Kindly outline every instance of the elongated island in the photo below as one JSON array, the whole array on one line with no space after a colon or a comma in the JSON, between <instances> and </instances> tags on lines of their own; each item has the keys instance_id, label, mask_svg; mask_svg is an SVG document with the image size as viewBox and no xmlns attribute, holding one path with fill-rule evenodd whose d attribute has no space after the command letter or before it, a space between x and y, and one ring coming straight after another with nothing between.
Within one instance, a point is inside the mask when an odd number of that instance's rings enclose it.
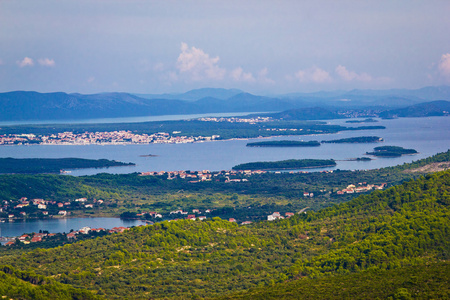
<instances>
[{"instance_id":1,"label":"elongated island","mask_svg":"<svg viewBox=\"0 0 450 300\"><path fill-rule=\"evenodd\" d=\"M316 147L321 145L318 141L300 141L284 140L282 141L267 141L259 142L247 143L246 147Z\"/></svg>"},{"instance_id":2,"label":"elongated island","mask_svg":"<svg viewBox=\"0 0 450 300\"><path fill-rule=\"evenodd\" d=\"M371 143L382 142L383 140L383 138L376 136L363 136L361 137L355 137L347 138L332 140L323 140L322 143Z\"/></svg>"},{"instance_id":3,"label":"elongated island","mask_svg":"<svg viewBox=\"0 0 450 300\"><path fill-rule=\"evenodd\" d=\"M336 166L335 160L331 159L326 160L314 159L299 159L301 160L293 159L288 160L269 162L255 162L240 164L233 167L234 170L288 170L308 168L314 168L331 167Z\"/></svg>"}]
</instances>

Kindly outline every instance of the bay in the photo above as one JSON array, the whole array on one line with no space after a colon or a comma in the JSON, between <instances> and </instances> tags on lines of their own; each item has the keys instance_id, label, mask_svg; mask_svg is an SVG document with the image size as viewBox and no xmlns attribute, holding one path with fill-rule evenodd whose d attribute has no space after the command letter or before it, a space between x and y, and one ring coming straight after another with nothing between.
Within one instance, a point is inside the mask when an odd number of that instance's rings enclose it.
<instances>
[{"instance_id":1,"label":"bay","mask_svg":"<svg viewBox=\"0 0 450 300\"><path fill-rule=\"evenodd\" d=\"M127 227L145 225L145 222L138 220L123 220L119 218L111 218L95 217L93 218L63 218L53 219L33 220L19 221L0 223L0 237L10 237L19 236L25 233L39 232L39 230L46 231L53 233L69 233L71 229L78 230L84 227L110 229L114 227Z\"/></svg>"},{"instance_id":2,"label":"bay","mask_svg":"<svg viewBox=\"0 0 450 300\"><path fill-rule=\"evenodd\" d=\"M260 161L273 161L289 159L337 159L337 166L324 169L329 170L337 169L348 170L375 169L406 163L431 156L437 153L447 151L450 147L450 117L430 117L428 118L402 118L390 120L381 120L377 123L361 124L353 124L345 123L346 120L328 120L327 123L346 126L381 125L387 128L382 130L345 131L335 134L300 136L294 136L272 137L264 140L298 140L309 141L316 140L320 141L360 136L378 136L383 138L385 142L370 144L323 144L319 147L289 148L279 148L245 147L248 142L260 141L260 139L216 141L210 142L183 144L114 145L48 145L4 146L0 147L0 157L27 158L54 158L75 157L91 159L99 159L103 158L127 162L133 162L137 166L115 167L96 169L87 169L73 170L70 174L76 176L97 174L103 172L117 174L154 171L198 170L208 170L213 171L228 170L237 164ZM345 161L352 158L363 157L366 152L371 152L373 148L382 145L392 145L416 149L419 153L415 155L405 156L394 158L375 158L371 161ZM156 156L144 157L151 154Z\"/></svg>"}]
</instances>

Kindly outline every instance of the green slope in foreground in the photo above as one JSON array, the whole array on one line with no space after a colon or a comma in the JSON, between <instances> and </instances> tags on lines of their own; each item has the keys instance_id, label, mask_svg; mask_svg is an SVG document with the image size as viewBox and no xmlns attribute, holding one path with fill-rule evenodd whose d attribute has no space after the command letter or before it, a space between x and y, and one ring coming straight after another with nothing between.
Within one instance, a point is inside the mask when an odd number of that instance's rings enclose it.
<instances>
[{"instance_id":1,"label":"green slope in foreground","mask_svg":"<svg viewBox=\"0 0 450 300\"><path fill-rule=\"evenodd\" d=\"M397 280L402 272L406 272L404 277L421 282L422 274L415 279L415 266L430 265L437 273L444 272L449 265L439 262L449 260L450 238L450 171L433 174L381 191L356 198L346 203L315 212L310 212L274 222L259 222L246 227L216 218L205 221L191 221L161 222L152 226L138 227L126 232L46 250L39 249L28 252L5 252L0 263L11 265L16 269L51 277L62 283L89 290L108 299L132 299L165 298L180 299L204 297L211 298L231 296L239 292L245 293L258 287L276 292L282 297L284 292L281 284L296 283L306 279L312 283L331 285L338 280L363 288L371 281L357 280L358 276L370 277L370 270L384 272L383 278ZM448 278L438 275L419 298L437 298L443 284L448 284ZM413 296L415 290L401 290L403 284L397 284L392 296L406 292ZM316 298L327 298L329 291L325 291ZM375 287L383 285L375 280L371 283ZM250 294L247 298L258 297L258 293Z\"/></svg>"}]
</instances>

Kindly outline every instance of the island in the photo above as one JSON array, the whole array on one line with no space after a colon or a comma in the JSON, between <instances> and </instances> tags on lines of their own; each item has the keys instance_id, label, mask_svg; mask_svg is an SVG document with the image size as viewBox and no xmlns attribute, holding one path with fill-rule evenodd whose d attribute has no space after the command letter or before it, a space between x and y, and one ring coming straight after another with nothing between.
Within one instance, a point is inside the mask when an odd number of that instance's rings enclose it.
<instances>
[{"instance_id":1,"label":"island","mask_svg":"<svg viewBox=\"0 0 450 300\"><path fill-rule=\"evenodd\" d=\"M323 140L322 143L371 143L382 142L383 140L383 138L375 136L363 136L361 137L355 137L347 138L332 140Z\"/></svg>"},{"instance_id":2,"label":"island","mask_svg":"<svg viewBox=\"0 0 450 300\"><path fill-rule=\"evenodd\" d=\"M259 142L247 143L246 147L316 147L321 145L318 141L300 141L284 140L282 141L267 141Z\"/></svg>"},{"instance_id":3,"label":"island","mask_svg":"<svg viewBox=\"0 0 450 300\"><path fill-rule=\"evenodd\" d=\"M61 158L57 159L43 158L32 158L18 159L8 157L10 158L0 158L0 174L29 174L52 173L64 173L64 170L71 169L94 168L100 168L122 166L134 166L134 163L126 163L113 160L101 159L96 160L92 159L72 158Z\"/></svg>"},{"instance_id":4,"label":"island","mask_svg":"<svg viewBox=\"0 0 450 300\"><path fill-rule=\"evenodd\" d=\"M335 160L331 159L326 160L318 159L299 159L301 160L293 159L288 160L269 162L254 162L241 164L237 165L232 168L234 170L288 170L308 168L314 168L331 167L336 166Z\"/></svg>"},{"instance_id":5,"label":"island","mask_svg":"<svg viewBox=\"0 0 450 300\"><path fill-rule=\"evenodd\" d=\"M344 123L374 123L379 122L379 121L372 118L366 118L368 119L360 120L349 120Z\"/></svg>"},{"instance_id":6,"label":"island","mask_svg":"<svg viewBox=\"0 0 450 300\"><path fill-rule=\"evenodd\" d=\"M362 157L360 158L352 158L346 160L348 161L371 161L372 159L368 157Z\"/></svg>"},{"instance_id":7,"label":"island","mask_svg":"<svg viewBox=\"0 0 450 300\"><path fill-rule=\"evenodd\" d=\"M403 155L411 155L419 153L416 150L412 149L406 149L402 147L396 146L382 146L380 147L375 147L373 152L366 152L367 155L371 155L379 157L399 157Z\"/></svg>"}]
</instances>

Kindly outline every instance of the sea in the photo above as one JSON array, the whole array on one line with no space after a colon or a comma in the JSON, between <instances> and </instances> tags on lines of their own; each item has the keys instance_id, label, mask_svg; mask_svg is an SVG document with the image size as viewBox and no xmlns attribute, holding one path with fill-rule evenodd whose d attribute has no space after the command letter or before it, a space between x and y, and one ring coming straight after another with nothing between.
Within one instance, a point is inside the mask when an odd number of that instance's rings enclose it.
<instances>
[{"instance_id":1,"label":"sea","mask_svg":"<svg viewBox=\"0 0 450 300\"><path fill-rule=\"evenodd\" d=\"M366 144L334 144L324 143L319 147L283 148L245 147L248 142L260 141L263 139L229 140L182 144L115 145L38 145L0 146L0 157L27 158L63 158L72 157L92 159L108 159L136 163L134 166L71 170L68 176L82 176L103 173L119 174L154 171L201 170L217 171L230 169L237 164L260 161L274 161L290 159L335 159L338 164L334 167L304 170L309 172L338 169L345 170L369 170L412 162L450 149L450 117L428 117L420 118L377 119L378 123L347 123L342 119L325 121L329 124L351 127L370 125L384 125L387 129L377 130L345 131L334 134L299 136L282 136L267 138L263 140L319 141L362 136L377 136L383 138L383 142ZM48 230L52 232L67 232L71 229L77 230L85 226L109 228L117 226L126 226L119 218L90 218L88 219L58 219L11 223L0 223L0 236L13 236L40 230ZM400 146L417 150L419 154L392 158L374 158L370 161L349 161L353 158L363 157L375 147L384 145Z\"/></svg>"},{"instance_id":2,"label":"sea","mask_svg":"<svg viewBox=\"0 0 450 300\"><path fill-rule=\"evenodd\" d=\"M246 147L247 143L263 140L259 139L226 140L183 144L112 145L38 145L0 146L0 157L27 158L62 158L73 157L91 159L107 159L135 163L131 166L70 170L69 175L78 176L91 175L102 173L123 174L127 173L157 171L202 170L218 171L223 170L229 170L237 164L260 161L274 161L290 159L334 159L338 162L336 166L322 169L308 169L312 171L331 170L337 169L346 170L355 170L374 169L407 163L430 156L450 149L450 117L429 117L427 118L404 118L385 120L379 119L377 123L345 123L346 120L326 120L328 124L341 125L351 127L370 125L384 125L387 129L377 130L345 131L339 133L331 134L300 136L288 136L265 138L264 140L276 140L319 141L361 136L377 136L383 138L384 142L365 144L338 144L324 143L320 147L280 148ZM392 158L374 158L370 161L350 161L350 159L364 157L366 152L372 152L373 148L381 145L390 145L416 149L419 154Z\"/></svg>"}]
</instances>

